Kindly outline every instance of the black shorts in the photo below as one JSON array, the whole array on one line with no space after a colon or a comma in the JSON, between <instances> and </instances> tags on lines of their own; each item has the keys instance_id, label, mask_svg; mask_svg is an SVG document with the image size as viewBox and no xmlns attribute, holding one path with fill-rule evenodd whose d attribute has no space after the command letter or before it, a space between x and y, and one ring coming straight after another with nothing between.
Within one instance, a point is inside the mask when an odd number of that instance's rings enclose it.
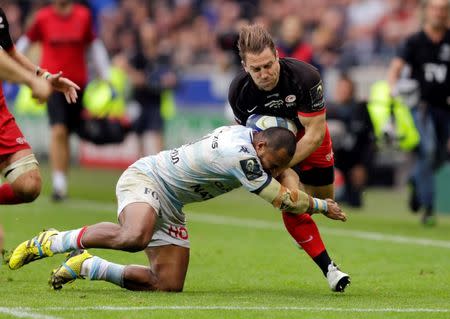
<instances>
[{"instance_id":1,"label":"black shorts","mask_svg":"<svg viewBox=\"0 0 450 319\"><path fill-rule=\"evenodd\" d=\"M334 166L324 167L317 167L306 170L300 170L298 164L292 168L299 176L301 182L306 185L317 186L324 186L329 185L334 183Z\"/></svg>"},{"instance_id":2,"label":"black shorts","mask_svg":"<svg viewBox=\"0 0 450 319\"><path fill-rule=\"evenodd\" d=\"M81 114L83 109L82 104L82 96L83 92L79 90L77 102L70 104L67 102L63 93L57 92L52 93L47 103L47 111L48 113L50 126L54 126L56 124L62 124L66 126L70 132L77 132L81 126Z\"/></svg>"},{"instance_id":3,"label":"black shorts","mask_svg":"<svg viewBox=\"0 0 450 319\"><path fill-rule=\"evenodd\" d=\"M133 129L138 135L142 135L145 132L151 131L162 132L163 128L163 120L161 115L159 106L141 106L141 113L140 115L133 124Z\"/></svg>"}]
</instances>

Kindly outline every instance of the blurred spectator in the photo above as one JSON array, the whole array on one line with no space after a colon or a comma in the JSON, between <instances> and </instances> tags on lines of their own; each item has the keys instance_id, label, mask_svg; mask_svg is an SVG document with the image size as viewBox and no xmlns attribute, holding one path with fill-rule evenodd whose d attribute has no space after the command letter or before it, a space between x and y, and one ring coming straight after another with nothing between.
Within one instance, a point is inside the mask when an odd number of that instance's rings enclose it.
<instances>
[{"instance_id":1,"label":"blurred spectator","mask_svg":"<svg viewBox=\"0 0 450 319\"><path fill-rule=\"evenodd\" d=\"M404 66L409 65L411 72L411 77L419 83L421 96L419 105L413 109L414 119L421 138L417 154L417 161L412 173L411 180L410 208L415 213L423 207L425 210L421 221L426 225L435 225L434 210L434 200L435 192L434 173L443 163L450 152L450 100L449 96L450 82L450 31L448 27L449 15L449 4L447 0L426 0L423 5L423 14L424 22L422 30L409 36L399 50L396 57L391 61L388 77L392 92L396 93L396 86Z\"/></svg>"},{"instance_id":2,"label":"blurred spectator","mask_svg":"<svg viewBox=\"0 0 450 319\"><path fill-rule=\"evenodd\" d=\"M337 198L338 201L342 201L353 207L361 207L363 204L362 197L362 193L367 184L368 175L374 155L374 145L372 124L366 107L366 103L361 101L357 101L355 97L355 86L352 80L348 75L342 74L338 80L334 92L334 100L327 105L327 120L329 128L333 141L333 151L335 155L335 166L343 173L345 182L344 191L341 198Z\"/></svg>"},{"instance_id":3,"label":"blurred spectator","mask_svg":"<svg viewBox=\"0 0 450 319\"><path fill-rule=\"evenodd\" d=\"M415 10L416 5L415 0L389 0L387 4L388 7L387 14L380 20L376 30L377 34L378 48L377 49L379 53L383 56L383 59L391 59L394 55L397 48L403 39L419 28L417 12Z\"/></svg>"},{"instance_id":4,"label":"blurred spectator","mask_svg":"<svg viewBox=\"0 0 450 319\"><path fill-rule=\"evenodd\" d=\"M291 57L308 63L312 63L312 46L305 42L304 36L304 32L302 22L297 16L292 15L285 18L281 24L280 35L280 41L278 41L278 48L279 57Z\"/></svg>"},{"instance_id":5,"label":"blurred spectator","mask_svg":"<svg viewBox=\"0 0 450 319\"><path fill-rule=\"evenodd\" d=\"M163 121L160 110L164 91L172 89L177 85L177 76L172 68L170 51L163 51L163 43L159 38L154 24L147 22L140 27L139 34L139 41L140 45L138 51L126 61L125 59L123 66L127 72L133 88L132 99L138 103L138 115L134 123L134 128L140 138L140 150L141 156L155 154L162 150L164 145L163 140Z\"/></svg>"},{"instance_id":6,"label":"blurred spectator","mask_svg":"<svg viewBox=\"0 0 450 319\"><path fill-rule=\"evenodd\" d=\"M370 63L375 51L375 35L376 27L381 19L384 15L387 9L384 1L378 0L352 0L347 8L348 30L348 44L345 49L352 51L347 53L354 57L353 60L356 65L364 65Z\"/></svg>"},{"instance_id":7,"label":"blurred spectator","mask_svg":"<svg viewBox=\"0 0 450 319\"><path fill-rule=\"evenodd\" d=\"M70 0L53 0L51 5L46 6L37 12L31 25L25 34L17 41L17 50L24 52L32 42L40 42L42 46L42 56L40 65L44 68L53 73L64 70L64 75L70 78L83 89L87 85L88 75L87 61L85 55L89 52L99 74L104 79L109 79L109 62L107 53L101 41L95 37L92 18L89 9ZM52 199L56 201L63 200L67 195L67 175L69 170L70 156L69 138L71 133L80 131L82 123L82 98L78 99L76 104L69 105L62 93L54 92L47 102L51 130L50 145L50 160L53 178L53 190Z\"/></svg>"}]
</instances>

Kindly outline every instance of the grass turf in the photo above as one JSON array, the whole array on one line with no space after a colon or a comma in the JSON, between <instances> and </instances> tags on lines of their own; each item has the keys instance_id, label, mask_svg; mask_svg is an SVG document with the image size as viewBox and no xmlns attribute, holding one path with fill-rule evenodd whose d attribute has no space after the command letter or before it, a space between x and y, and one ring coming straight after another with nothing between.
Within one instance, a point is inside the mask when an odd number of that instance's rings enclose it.
<instances>
[{"instance_id":1,"label":"grass turf","mask_svg":"<svg viewBox=\"0 0 450 319\"><path fill-rule=\"evenodd\" d=\"M419 217L407 212L405 193L388 190L371 190L367 192L365 208L359 211L348 209L349 221L345 223L328 220L322 216L315 216L330 255L352 278L352 284L344 294L331 293L320 271L304 252L296 247L282 225L280 215L265 202L241 189L207 202L188 205L186 211L191 243L191 258L184 292L179 294L131 292L107 283L79 280L56 292L46 286L50 271L63 260L64 256L57 256L33 263L13 272L5 266L0 267L0 318L234 318L449 318L450 256L450 217L441 215L435 228L425 228L418 223ZM115 183L121 172L73 169L70 180L70 200L56 205L49 200L48 173L44 172L45 181L43 195L33 204L13 206L0 206L0 220L5 230L5 247L10 248L31 237L44 228L71 229L101 221L115 221ZM144 264L148 263L143 253L130 253L92 249L93 253L114 262Z\"/></svg>"}]
</instances>

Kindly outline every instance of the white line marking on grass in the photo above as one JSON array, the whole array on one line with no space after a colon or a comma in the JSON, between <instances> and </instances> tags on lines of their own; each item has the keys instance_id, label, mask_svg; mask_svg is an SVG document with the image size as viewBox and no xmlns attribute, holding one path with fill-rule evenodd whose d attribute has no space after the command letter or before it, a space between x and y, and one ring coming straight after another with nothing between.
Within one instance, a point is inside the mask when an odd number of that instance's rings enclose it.
<instances>
[{"instance_id":1,"label":"white line marking on grass","mask_svg":"<svg viewBox=\"0 0 450 319\"><path fill-rule=\"evenodd\" d=\"M135 307L115 306L89 306L85 307L55 307L33 308L37 310L54 311L79 311L92 310L115 311L129 311L152 310L220 310L241 311L245 310L252 311L293 311L316 312L321 312L325 311L332 312L348 312L371 313L449 313L450 309L422 308L352 308L330 307L310 307L288 306L275 306L271 307L265 306L139 306Z\"/></svg>"},{"instance_id":2,"label":"white line marking on grass","mask_svg":"<svg viewBox=\"0 0 450 319\"><path fill-rule=\"evenodd\" d=\"M14 308L0 307L0 313L1 313L15 317L21 318L42 319L58 319L58 317L51 316L34 313L30 313L30 311L38 311L43 309L38 308L34 309L28 308Z\"/></svg>"},{"instance_id":3,"label":"white line marking on grass","mask_svg":"<svg viewBox=\"0 0 450 319\"><path fill-rule=\"evenodd\" d=\"M325 227L320 227L320 232L324 234L361 239L376 241L382 241L403 244L407 244L432 247L436 247L450 249L450 241L421 238L404 236L365 231L340 229ZM186 211L187 220L211 224L235 226L239 227L263 229L280 230L285 229L281 222L276 222L253 219L235 217ZM88 200L70 199L64 204L70 207L75 207L81 209L86 208L111 211L111 215L116 213L116 205L109 203L104 203L97 201Z\"/></svg>"}]
</instances>

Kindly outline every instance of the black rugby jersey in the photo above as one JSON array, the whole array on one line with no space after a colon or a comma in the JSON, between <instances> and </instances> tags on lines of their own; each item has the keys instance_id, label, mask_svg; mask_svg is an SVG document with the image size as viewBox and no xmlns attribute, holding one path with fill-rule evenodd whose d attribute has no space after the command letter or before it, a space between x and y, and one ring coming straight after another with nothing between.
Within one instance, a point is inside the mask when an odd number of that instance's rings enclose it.
<instances>
[{"instance_id":1,"label":"black rugby jersey","mask_svg":"<svg viewBox=\"0 0 450 319\"><path fill-rule=\"evenodd\" d=\"M397 55L411 66L411 77L419 82L421 96L421 100L431 106L443 108L450 110L450 31L448 30L440 43L435 43L431 41L424 31L417 32L406 39L403 45L400 47Z\"/></svg>"},{"instance_id":2,"label":"black rugby jersey","mask_svg":"<svg viewBox=\"0 0 450 319\"><path fill-rule=\"evenodd\" d=\"M9 25L5 14L2 8L0 8L0 47L6 51L9 51L13 46L13 42L10 35L9 30Z\"/></svg>"},{"instance_id":3,"label":"black rugby jersey","mask_svg":"<svg viewBox=\"0 0 450 319\"><path fill-rule=\"evenodd\" d=\"M242 68L230 85L228 98L237 122L244 125L251 114L258 114L276 116L290 119L294 121L299 129L303 129L303 127L298 119L298 114L307 116L316 113L324 112L325 106L322 81L318 70L309 64L292 58L280 58L280 78L275 88L270 91L260 90L253 81L250 75Z\"/></svg>"}]
</instances>

